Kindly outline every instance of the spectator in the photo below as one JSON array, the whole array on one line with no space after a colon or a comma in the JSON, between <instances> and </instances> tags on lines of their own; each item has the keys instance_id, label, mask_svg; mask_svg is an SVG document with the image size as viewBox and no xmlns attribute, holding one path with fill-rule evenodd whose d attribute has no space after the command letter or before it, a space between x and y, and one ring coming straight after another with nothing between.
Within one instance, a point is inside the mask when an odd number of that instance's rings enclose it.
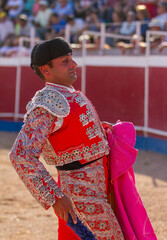
<instances>
[{"instance_id":1,"label":"spectator","mask_svg":"<svg viewBox=\"0 0 167 240\"><path fill-rule=\"evenodd\" d=\"M0 55L2 56L9 57L14 56L17 51L18 54L19 46L19 38L13 35L13 36L9 38L4 42L3 46L1 46L0 51Z\"/></svg>"},{"instance_id":2,"label":"spectator","mask_svg":"<svg viewBox=\"0 0 167 240\"><path fill-rule=\"evenodd\" d=\"M71 5L68 0L59 0L54 9L53 8L53 13L57 13L59 17L59 18L64 19L66 19L66 17L72 14L73 14L73 10Z\"/></svg>"},{"instance_id":3,"label":"spectator","mask_svg":"<svg viewBox=\"0 0 167 240\"><path fill-rule=\"evenodd\" d=\"M35 0L35 2L32 9L32 16L35 17L40 9L40 3L39 5L40 0Z\"/></svg>"},{"instance_id":4,"label":"spectator","mask_svg":"<svg viewBox=\"0 0 167 240\"><path fill-rule=\"evenodd\" d=\"M55 2L55 0L46 0L48 1L48 5L52 8L52 4L53 6ZM56 0L56 1L57 1L58 0Z\"/></svg>"},{"instance_id":5,"label":"spectator","mask_svg":"<svg viewBox=\"0 0 167 240\"><path fill-rule=\"evenodd\" d=\"M52 16L51 14L50 19L48 25L48 29L46 33L46 39L50 39L60 36L64 36L64 31L66 23L67 22L63 19L59 19L59 17L57 13L52 13Z\"/></svg>"},{"instance_id":6,"label":"spectator","mask_svg":"<svg viewBox=\"0 0 167 240\"><path fill-rule=\"evenodd\" d=\"M152 19L158 21L161 23L161 30L164 30L164 24L166 20L167 22L167 2L161 2L158 4L158 8L157 10L158 16L157 16L154 18Z\"/></svg>"},{"instance_id":7,"label":"spectator","mask_svg":"<svg viewBox=\"0 0 167 240\"><path fill-rule=\"evenodd\" d=\"M100 11L105 4L106 2L106 0L92 0L91 9L91 10L96 12L98 15Z\"/></svg>"},{"instance_id":8,"label":"spectator","mask_svg":"<svg viewBox=\"0 0 167 240\"><path fill-rule=\"evenodd\" d=\"M148 13L147 9L145 5L137 5L136 9L137 15L137 20L141 21L141 27L140 31L141 35L137 35L137 34L132 35L132 37L130 41L130 43L120 43L119 42L118 47L120 47L122 51L122 54L125 54L125 51L128 49L136 49L135 53L139 53L140 46L143 46L145 41L146 41L146 31L149 29L148 24L149 19L148 14Z\"/></svg>"},{"instance_id":9,"label":"spectator","mask_svg":"<svg viewBox=\"0 0 167 240\"><path fill-rule=\"evenodd\" d=\"M92 5L91 10L96 11L96 12L98 15L100 22L111 22L112 11L112 7L108 5L108 1L106 0L94 0L93 2L92 0Z\"/></svg>"},{"instance_id":10,"label":"spectator","mask_svg":"<svg viewBox=\"0 0 167 240\"><path fill-rule=\"evenodd\" d=\"M40 0L35 0L35 2L32 8L32 16L35 17L40 9L40 3L39 5Z\"/></svg>"},{"instance_id":11,"label":"spectator","mask_svg":"<svg viewBox=\"0 0 167 240\"><path fill-rule=\"evenodd\" d=\"M92 6L92 1L88 0L74 0L74 13L76 18L81 18L85 19Z\"/></svg>"},{"instance_id":12,"label":"spectator","mask_svg":"<svg viewBox=\"0 0 167 240\"><path fill-rule=\"evenodd\" d=\"M119 43L118 47L121 49L122 54L126 54L124 53L129 49L135 49L136 42L136 38L135 40L133 36L130 43L122 43L124 42ZM150 37L149 42L150 40L150 49L152 50L157 48L161 42L161 36L157 34L152 34ZM149 29L153 31L160 31L161 29L161 27L160 22L159 22L156 20L152 20L149 24ZM145 53L145 50L147 46L147 44L148 43L144 42L141 38L139 44L140 53L143 54Z\"/></svg>"},{"instance_id":13,"label":"spectator","mask_svg":"<svg viewBox=\"0 0 167 240\"><path fill-rule=\"evenodd\" d=\"M105 5L109 8L113 8L116 3L120 1L116 0L106 0L105 3Z\"/></svg>"},{"instance_id":14,"label":"spectator","mask_svg":"<svg viewBox=\"0 0 167 240\"><path fill-rule=\"evenodd\" d=\"M45 40L45 35L49 21L50 17L52 13L52 11L49 7L48 9L48 4L46 0L40 0L39 4L40 6L39 12L38 10L36 17L35 15L34 21L36 28L36 32L37 38L38 36L41 40Z\"/></svg>"},{"instance_id":15,"label":"spectator","mask_svg":"<svg viewBox=\"0 0 167 240\"><path fill-rule=\"evenodd\" d=\"M12 21L8 19L7 20L6 12L2 11L1 13L0 11L0 45L1 47L4 43L6 41L12 36L14 35L14 25Z\"/></svg>"},{"instance_id":16,"label":"spectator","mask_svg":"<svg viewBox=\"0 0 167 240\"><path fill-rule=\"evenodd\" d=\"M24 1L22 0L8 0L7 5L6 3L5 10L9 11L8 12L8 14L13 20L17 18L20 13L22 12L24 5Z\"/></svg>"},{"instance_id":17,"label":"spectator","mask_svg":"<svg viewBox=\"0 0 167 240\"><path fill-rule=\"evenodd\" d=\"M126 17L123 11L121 10L122 11L118 10L113 10L112 17L112 22L115 23L119 23L119 24L125 21Z\"/></svg>"},{"instance_id":18,"label":"spectator","mask_svg":"<svg viewBox=\"0 0 167 240\"><path fill-rule=\"evenodd\" d=\"M131 11L134 12L135 12L135 9L136 1L132 0L122 0L121 3L121 9L124 13L125 15L129 14L127 13Z\"/></svg>"},{"instance_id":19,"label":"spectator","mask_svg":"<svg viewBox=\"0 0 167 240\"><path fill-rule=\"evenodd\" d=\"M20 14L18 18L18 20L16 24L15 25L15 35L19 37L23 36L30 37L30 33L31 25L28 21L28 19L26 15L24 14Z\"/></svg>"},{"instance_id":20,"label":"spectator","mask_svg":"<svg viewBox=\"0 0 167 240\"><path fill-rule=\"evenodd\" d=\"M113 10L118 11L123 11L121 3L121 1L116 1L113 5Z\"/></svg>"},{"instance_id":21,"label":"spectator","mask_svg":"<svg viewBox=\"0 0 167 240\"><path fill-rule=\"evenodd\" d=\"M125 20L125 16L123 12L124 11L117 10L113 10L112 17L112 23L107 25L107 31L108 33L112 33L119 34L120 32L121 25L124 20ZM106 39L106 43L108 43L111 47L115 47L115 44L116 40L110 37L107 37Z\"/></svg>"},{"instance_id":22,"label":"spectator","mask_svg":"<svg viewBox=\"0 0 167 240\"><path fill-rule=\"evenodd\" d=\"M121 0L123 1L118 1L114 4L113 9L114 11L123 12L123 13L126 17L128 14L128 12L135 12L134 4L132 5L130 0L130 2L125 4L125 1Z\"/></svg>"},{"instance_id":23,"label":"spectator","mask_svg":"<svg viewBox=\"0 0 167 240\"><path fill-rule=\"evenodd\" d=\"M130 10L127 14L127 17L125 22L123 22L123 23L120 30L120 34L130 36L128 35L133 35L135 33L136 27L135 17L135 13L131 11Z\"/></svg>"},{"instance_id":24,"label":"spectator","mask_svg":"<svg viewBox=\"0 0 167 240\"><path fill-rule=\"evenodd\" d=\"M127 21L123 22L121 27L120 30L120 34L126 36L131 36L135 33L136 29L135 14L134 12L130 11L127 14ZM129 41L131 40L120 39L116 44L116 46L122 50L122 54L124 54L126 49L128 48L132 48L133 46L133 44Z\"/></svg>"},{"instance_id":25,"label":"spectator","mask_svg":"<svg viewBox=\"0 0 167 240\"><path fill-rule=\"evenodd\" d=\"M112 14L112 22L109 26L108 28L108 32L119 34L120 32L121 25L124 20L125 20L125 16L123 12L118 10L114 10Z\"/></svg>"},{"instance_id":26,"label":"spectator","mask_svg":"<svg viewBox=\"0 0 167 240\"><path fill-rule=\"evenodd\" d=\"M150 19L151 19L157 16L157 2L159 1L155 0L146 0L142 1L138 1L138 4L143 5L145 5L149 14Z\"/></svg>"},{"instance_id":27,"label":"spectator","mask_svg":"<svg viewBox=\"0 0 167 240\"><path fill-rule=\"evenodd\" d=\"M48 9L48 4L46 0L40 0L39 3L40 8L34 20L36 25L36 26L43 27L43 28L47 27L47 26L49 22L50 17L52 13L51 9L49 7Z\"/></svg>"},{"instance_id":28,"label":"spectator","mask_svg":"<svg viewBox=\"0 0 167 240\"><path fill-rule=\"evenodd\" d=\"M116 1L113 5L113 9L118 11L122 11L126 16L129 11L133 11L134 13L135 9L136 1L118 0L120 1Z\"/></svg>"},{"instance_id":29,"label":"spectator","mask_svg":"<svg viewBox=\"0 0 167 240\"><path fill-rule=\"evenodd\" d=\"M7 57L14 57L18 56L19 52L20 52L22 56L29 56L30 54L31 49L23 46L20 49L19 44L19 37L15 36L12 36L14 37L10 39L6 42L5 42L4 46L0 48L0 55Z\"/></svg>"},{"instance_id":30,"label":"spectator","mask_svg":"<svg viewBox=\"0 0 167 240\"><path fill-rule=\"evenodd\" d=\"M4 10L2 9L4 9L6 5L8 0L0 0L0 9Z\"/></svg>"},{"instance_id":31,"label":"spectator","mask_svg":"<svg viewBox=\"0 0 167 240\"><path fill-rule=\"evenodd\" d=\"M35 4L35 0L25 0L24 3L24 9L23 10L25 14L29 16L33 14L32 13L33 5Z\"/></svg>"},{"instance_id":32,"label":"spectator","mask_svg":"<svg viewBox=\"0 0 167 240\"><path fill-rule=\"evenodd\" d=\"M99 21L97 13L93 11L90 11L85 20L85 28L86 30L95 31L100 31L100 21Z\"/></svg>"},{"instance_id":33,"label":"spectator","mask_svg":"<svg viewBox=\"0 0 167 240\"><path fill-rule=\"evenodd\" d=\"M85 23L84 30L95 31L100 31L100 23L97 13L93 11L90 11L90 12L87 16L85 20ZM95 42L92 40L94 39L93 35L89 35L90 39L90 43L91 43Z\"/></svg>"},{"instance_id":34,"label":"spectator","mask_svg":"<svg viewBox=\"0 0 167 240\"><path fill-rule=\"evenodd\" d=\"M78 39L80 35L81 35L84 28L84 20L80 18L74 18L73 16L69 16L67 19L67 24L71 25L70 26L70 42L73 43L78 43Z\"/></svg>"},{"instance_id":35,"label":"spectator","mask_svg":"<svg viewBox=\"0 0 167 240\"><path fill-rule=\"evenodd\" d=\"M158 49L161 53L163 49L166 48L167 48L167 34L166 36L162 36L161 38L161 42L162 41L158 47ZM167 22L165 22L164 25L164 31L167 32Z\"/></svg>"},{"instance_id":36,"label":"spectator","mask_svg":"<svg viewBox=\"0 0 167 240\"><path fill-rule=\"evenodd\" d=\"M150 40L150 49L153 49L158 48L158 47L160 44L162 40L160 35L156 34L152 34L150 37L149 42ZM161 29L161 22L157 21L159 20L154 19L153 18L149 24L149 29L153 31L160 31ZM147 46L147 44L143 42L141 42L140 45L141 53L144 53Z\"/></svg>"},{"instance_id":37,"label":"spectator","mask_svg":"<svg viewBox=\"0 0 167 240\"><path fill-rule=\"evenodd\" d=\"M148 11L145 5L137 5L136 9L137 15L137 21L138 19L141 23L141 36L144 42L146 41L146 31L147 31L149 27L148 28L148 23L150 20L149 16Z\"/></svg>"}]
</instances>

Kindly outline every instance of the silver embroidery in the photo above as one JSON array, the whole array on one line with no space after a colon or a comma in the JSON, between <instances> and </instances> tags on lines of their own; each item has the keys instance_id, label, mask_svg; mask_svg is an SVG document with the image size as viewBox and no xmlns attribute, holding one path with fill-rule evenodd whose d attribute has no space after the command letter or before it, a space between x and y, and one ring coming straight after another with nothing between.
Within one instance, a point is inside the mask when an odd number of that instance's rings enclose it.
<instances>
[{"instance_id":1,"label":"silver embroidery","mask_svg":"<svg viewBox=\"0 0 167 240\"><path fill-rule=\"evenodd\" d=\"M82 159L81 155L81 151L80 153L79 149L75 150L74 149L72 153L73 159L77 161L77 160L81 160Z\"/></svg>"},{"instance_id":2,"label":"silver embroidery","mask_svg":"<svg viewBox=\"0 0 167 240\"><path fill-rule=\"evenodd\" d=\"M75 96L76 98L76 93L72 93L72 94L66 91L65 92L63 91L62 93L64 97L65 95L66 100L67 98L69 103L73 103L74 101Z\"/></svg>"},{"instance_id":3,"label":"silver embroidery","mask_svg":"<svg viewBox=\"0 0 167 240\"><path fill-rule=\"evenodd\" d=\"M80 92L77 92L78 96L76 98L76 93L71 94L65 90L60 89L61 93L60 92L60 96L68 97L68 101L75 99L75 100L80 106L84 106L86 103L86 115L85 112L81 114L80 119L82 123L86 126L88 122L94 121L93 122L94 125L87 130L88 137L91 139L97 136L103 139L100 140L95 147L95 145L91 146L79 146L72 150L70 148L65 151L60 152L56 153L55 152L49 141L50 140L47 140L42 150L42 153L44 158L47 163L47 164L54 165L64 165L65 163L69 163L73 161L77 161L83 159L87 161L93 160L108 154L109 152L107 148L107 145L102 135L96 119L95 118L95 114L90 106L89 107L90 103L84 95L82 96ZM63 117L58 117L55 123L55 128L51 131L53 132L57 130L62 126L64 119ZM46 85L45 89L50 92L54 91L54 93L59 91L55 91L55 87ZM39 111L40 110L36 109L34 110L38 117Z\"/></svg>"},{"instance_id":4,"label":"silver embroidery","mask_svg":"<svg viewBox=\"0 0 167 240\"><path fill-rule=\"evenodd\" d=\"M64 196L62 192L55 181L49 173L45 168L43 164L39 161L39 157L47 139L51 132L54 123L55 117L49 113L45 110L39 108L32 111L29 115L13 146L9 156L12 164L20 177L28 189L38 202L46 209L53 205L58 198ZM52 163L57 160L51 155ZM48 155L48 157L48 163L50 160Z\"/></svg>"},{"instance_id":5,"label":"silver embroidery","mask_svg":"<svg viewBox=\"0 0 167 240\"><path fill-rule=\"evenodd\" d=\"M83 97L78 95L75 99L76 103L77 103L81 106L79 107L82 107L87 104L86 103L86 102Z\"/></svg>"},{"instance_id":6,"label":"silver embroidery","mask_svg":"<svg viewBox=\"0 0 167 240\"><path fill-rule=\"evenodd\" d=\"M97 161L83 168L78 170L66 171L59 171L61 183L62 191L70 198L74 208L75 212L84 225L91 231L98 240L124 240L122 232L116 217L111 207L107 201L106 189L105 180L105 174L103 164L103 157Z\"/></svg>"},{"instance_id":7,"label":"silver embroidery","mask_svg":"<svg viewBox=\"0 0 167 240\"><path fill-rule=\"evenodd\" d=\"M106 151L106 149L102 141L99 141L98 144L92 144L91 147L86 146L79 149L74 150L71 152L67 150L67 152L59 153L59 155L56 154L52 146L49 141L50 140L47 140L42 150L42 154L47 164L52 165L60 166L74 161L78 161L82 159L86 160L87 161L93 160L103 156L109 154L109 151Z\"/></svg>"},{"instance_id":8,"label":"silver embroidery","mask_svg":"<svg viewBox=\"0 0 167 240\"><path fill-rule=\"evenodd\" d=\"M95 138L97 136L101 135L101 132L97 124L94 124L92 129L91 127L87 128L87 132L86 132L89 138L90 139Z\"/></svg>"},{"instance_id":9,"label":"silver embroidery","mask_svg":"<svg viewBox=\"0 0 167 240\"><path fill-rule=\"evenodd\" d=\"M28 104L26 108L27 110L27 112L25 116L25 121L27 117L32 110L38 107L42 107L55 116L60 117L65 117L69 114L70 110L70 107L68 102L64 96L58 91L54 88L49 89L46 87L41 90L37 92L30 102Z\"/></svg>"},{"instance_id":10,"label":"silver embroidery","mask_svg":"<svg viewBox=\"0 0 167 240\"><path fill-rule=\"evenodd\" d=\"M89 108L86 112L89 122L93 121L94 119L94 118L93 114L90 110Z\"/></svg>"},{"instance_id":11,"label":"silver embroidery","mask_svg":"<svg viewBox=\"0 0 167 240\"><path fill-rule=\"evenodd\" d=\"M80 121L81 121L83 126L84 126L93 121L95 121L95 119L92 112L91 112L89 108L86 112L86 114L82 113L79 117L80 117ZM88 108L88 105L86 105L86 108Z\"/></svg>"},{"instance_id":12,"label":"silver embroidery","mask_svg":"<svg viewBox=\"0 0 167 240\"><path fill-rule=\"evenodd\" d=\"M87 125L89 122L88 117L87 119L87 114L86 116L83 112L79 117L80 117L80 121L81 121L83 126Z\"/></svg>"}]
</instances>

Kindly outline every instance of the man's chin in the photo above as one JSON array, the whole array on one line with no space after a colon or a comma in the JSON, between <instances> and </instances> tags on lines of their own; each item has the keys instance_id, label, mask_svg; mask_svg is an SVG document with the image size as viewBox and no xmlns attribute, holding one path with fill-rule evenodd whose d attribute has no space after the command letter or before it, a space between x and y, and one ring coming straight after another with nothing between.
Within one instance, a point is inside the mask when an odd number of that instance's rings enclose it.
<instances>
[{"instance_id":1,"label":"man's chin","mask_svg":"<svg viewBox=\"0 0 167 240\"><path fill-rule=\"evenodd\" d=\"M73 84L77 79L77 77L71 77L68 81L69 86L70 85L74 85Z\"/></svg>"},{"instance_id":2,"label":"man's chin","mask_svg":"<svg viewBox=\"0 0 167 240\"><path fill-rule=\"evenodd\" d=\"M76 81L77 79L77 75L75 75L71 77L71 81Z\"/></svg>"}]
</instances>

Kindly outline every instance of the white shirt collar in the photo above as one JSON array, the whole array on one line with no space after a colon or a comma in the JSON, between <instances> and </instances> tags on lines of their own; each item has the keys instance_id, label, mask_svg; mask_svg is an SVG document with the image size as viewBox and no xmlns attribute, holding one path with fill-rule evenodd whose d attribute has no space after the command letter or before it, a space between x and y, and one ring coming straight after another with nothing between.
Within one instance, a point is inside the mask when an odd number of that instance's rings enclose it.
<instances>
[{"instance_id":1,"label":"white shirt collar","mask_svg":"<svg viewBox=\"0 0 167 240\"><path fill-rule=\"evenodd\" d=\"M53 83L47 82L46 83L47 85L51 85L52 86L65 88L72 93L76 91L75 90L73 86L72 88L66 86Z\"/></svg>"}]
</instances>

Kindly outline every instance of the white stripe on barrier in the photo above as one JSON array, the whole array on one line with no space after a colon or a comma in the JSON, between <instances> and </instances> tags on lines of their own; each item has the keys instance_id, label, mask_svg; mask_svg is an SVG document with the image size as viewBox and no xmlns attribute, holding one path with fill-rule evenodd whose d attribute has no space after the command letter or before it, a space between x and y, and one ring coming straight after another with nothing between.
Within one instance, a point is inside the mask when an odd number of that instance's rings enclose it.
<instances>
[{"instance_id":1,"label":"white stripe on barrier","mask_svg":"<svg viewBox=\"0 0 167 240\"><path fill-rule=\"evenodd\" d=\"M106 66L131 67L145 67L146 61L146 57L144 56L85 56L85 62L86 66ZM149 66L152 67L167 67L167 56L149 56L148 58ZM8 58L4 58L0 57L0 66L4 67L8 66L12 67L18 65L18 58L14 57ZM30 66L30 58L28 57L21 57L21 66ZM83 57L75 57L74 55L74 59L77 63L79 68L80 67L81 67L83 63Z\"/></svg>"}]
</instances>

